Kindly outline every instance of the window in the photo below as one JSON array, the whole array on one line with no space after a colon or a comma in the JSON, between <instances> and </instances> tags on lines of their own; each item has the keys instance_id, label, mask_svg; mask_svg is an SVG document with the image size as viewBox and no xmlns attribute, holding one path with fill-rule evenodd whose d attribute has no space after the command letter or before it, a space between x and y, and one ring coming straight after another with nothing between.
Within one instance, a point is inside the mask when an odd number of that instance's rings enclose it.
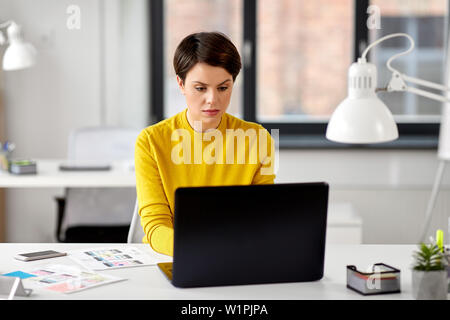
<instances>
[{"instance_id":1,"label":"window","mask_svg":"<svg viewBox=\"0 0 450 320\"><path fill-rule=\"evenodd\" d=\"M294 123L309 122L326 122L336 106L347 96L347 70L352 61L353 19L353 0L340 1L330 0L311 1L287 0L280 1L260 0L257 4L257 96L256 103L257 113L256 122L290 122Z\"/></svg>"},{"instance_id":2,"label":"window","mask_svg":"<svg viewBox=\"0 0 450 320\"><path fill-rule=\"evenodd\" d=\"M151 16L152 70L151 74L153 115L155 121L162 120L185 108L185 102L177 87L171 59L176 46L185 35L202 30L219 30L230 36L240 52L243 60L243 69L237 80L229 112L243 119L260 123L268 129L280 129L280 147L329 147L338 148L351 146L334 143L324 139L328 120L334 109L347 95L347 67L360 56L367 43L388 33L403 32L411 34L416 41L416 48L411 54L395 61L393 65L406 74L442 84L442 75L446 30L447 0L410 1L396 0L319 0L315 1L301 0L152 0L150 4ZM390 143L362 146L373 148L436 148L440 117L439 103L407 93L380 94L380 98L390 106L399 126L400 139ZM371 50L369 60L377 64L379 73L378 87L387 83L389 75L384 62L394 53L404 49L406 41L402 39L391 39ZM379 6L381 14L381 29L369 30L366 24L369 16L367 9L369 5Z\"/></svg>"},{"instance_id":3,"label":"window","mask_svg":"<svg viewBox=\"0 0 450 320\"><path fill-rule=\"evenodd\" d=\"M165 118L172 116L186 108L184 97L180 93L173 68L171 57L173 57L176 48L179 42L186 36L194 32L209 31L218 31L222 32L230 37L240 53L242 50L242 41L243 37L242 32L243 25L242 18L242 0L166 0L164 3L164 52L166 53L164 63L164 83L165 87L164 98L165 103L164 114ZM227 112L238 117L242 117L242 73L237 78L233 88L232 99Z\"/></svg>"}]
</instances>

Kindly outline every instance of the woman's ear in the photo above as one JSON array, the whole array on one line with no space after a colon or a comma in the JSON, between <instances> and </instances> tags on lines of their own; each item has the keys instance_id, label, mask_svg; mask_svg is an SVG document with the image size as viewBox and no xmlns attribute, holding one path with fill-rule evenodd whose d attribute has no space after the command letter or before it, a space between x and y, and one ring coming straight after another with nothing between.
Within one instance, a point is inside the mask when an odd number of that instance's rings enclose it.
<instances>
[{"instance_id":1,"label":"woman's ear","mask_svg":"<svg viewBox=\"0 0 450 320\"><path fill-rule=\"evenodd\" d=\"M185 93L184 83L182 79L177 75L177 77L176 77L178 85L182 94L184 95Z\"/></svg>"}]
</instances>

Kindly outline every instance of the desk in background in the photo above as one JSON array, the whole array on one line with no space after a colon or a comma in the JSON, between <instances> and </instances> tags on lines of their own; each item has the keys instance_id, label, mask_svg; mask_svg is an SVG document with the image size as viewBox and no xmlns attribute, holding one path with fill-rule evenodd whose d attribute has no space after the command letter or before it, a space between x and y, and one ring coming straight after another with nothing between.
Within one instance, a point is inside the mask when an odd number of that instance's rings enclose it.
<instances>
[{"instance_id":1,"label":"desk in background","mask_svg":"<svg viewBox=\"0 0 450 320\"><path fill-rule=\"evenodd\" d=\"M411 273L412 253L417 247L413 245L334 245L326 245L324 277L320 281L306 282L267 284L180 289L173 286L157 266L150 266L119 269L97 272L128 279L127 280L90 289L72 294L62 294L43 289L36 289L30 297L21 299L75 299L168 300L276 300L280 299L293 300L300 300L304 299L321 300L335 299L339 300L358 299L412 299ZM355 265L361 270L365 270L374 264L382 262L401 269L401 293L367 296L363 296L351 290L346 287L346 265ZM32 265L65 264L78 265L68 257L63 257L31 262L24 262L13 259L14 254L19 253L52 249L60 251L67 251L84 248L90 248L110 246L125 248L126 244L17 244L0 244L0 274L31 267ZM170 257L155 253L147 244L131 244L135 247L163 261L171 261Z\"/></svg>"},{"instance_id":2,"label":"desk in background","mask_svg":"<svg viewBox=\"0 0 450 320\"><path fill-rule=\"evenodd\" d=\"M0 173L0 188L26 188L77 187L130 187L135 186L135 172L128 168L129 162L113 162L111 170L105 171L60 171L58 166L66 160L62 159L58 160L42 159L37 161L37 174L33 175L16 175L5 173Z\"/></svg>"},{"instance_id":3,"label":"desk in background","mask_svg":"<svg viewBox=\"0 0 450 320\"><path fill-rule=\"evenodd\" d=\"M81 171L77 172L63 171L59 171L59 165L65 161L65 159L37 159L37 174L31 175L15 175L3 172L0 172L0 188L56 188L79 187L85 188L92 187L135 187L135 172L129 168L130 162L113 162L111 170L105 171ZM5 221L5 202L0 197L0 221ZM0 242L5 242L5 223L0 223Z\"/></svg>"},{"instance_id":4,"label":"desk in background","mask_svg":"<svg viewBox=\"0 0 450 320\"><path fill-rule=\"evenodd\" d=\"M82 171L72 172L59 170L59 165L65 161L65 159L37 159L37 175L15 175L7 173L0 173L0 188L65 188L70 187L74 188L79 187L85 188L94 187L135 187L135 172L129 168L130 162L113 162L111 170L105 171ZM351 203L330 203L329 207L328 218L327 243L350 244L358 244L362 243L362 222L361 218ZM0 242L5 242L5 223L0 223ZM0 221L4 220L4 201L0 201Z\"/></svg>"}]
</instances>

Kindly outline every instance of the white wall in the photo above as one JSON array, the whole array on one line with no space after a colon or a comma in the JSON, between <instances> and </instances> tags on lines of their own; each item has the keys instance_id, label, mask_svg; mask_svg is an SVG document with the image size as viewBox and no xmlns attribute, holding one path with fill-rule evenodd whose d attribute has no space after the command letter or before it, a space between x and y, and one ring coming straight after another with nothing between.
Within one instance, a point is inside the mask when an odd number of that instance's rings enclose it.
<instances>
[{"instance_id":1,"label":"white wall","mask_svg":"<svg viewBox=\"0 0 450 320\"><path fill-rule=\"evenodd\" d=\"M22 26L25 38L35 46L38 52L38 62L34 67L19 71L0 73L0 82L6 113L6 137L17 145L14 158L65 158L68 136L71 130L84 126L113 125L143 128L148 124L147 43L147 1L140 0L0 0L0 21L13 20ZM6 205L7 240L13 242L52 242L57 209L52 196L63 194L63 189L25 190L7 190ZM81 29L69 30L66 24L69 15L66 11L69 5L78 5L81 11Z\"/></svg>"},{"instance_id":2,"label":"white wall","mask_svg":"<svg viewBox=\"0 0 450 320\"><path fill-rule=\"evenodd\" d=\"M400 150L396 151L366 150L347 150L295 151L281 150L279 159L280 165L276 182L321 181L327 181L330 185L330 201L341 202L351 202L363 220L363 243L418 243L438 164L436 152L427 150L419 151ZM432 235L437 228L442 228L447 235L450 204L450 162L442 180L442 187L437 199L430 230Z\"/></svg>"},{"instance_id":3,"label":"white wall","mask_svg":"<svg viewBox=\"0 0 450 320\"><path fill-rule=\"evenodd\" d=\"M396 243L401 244L414 243L418 241L438 162L435 153L431 151L349 151L337 150L309 151L305 150L293 151L281 150L280 155L280 166L277 176L276 182L294 182L325 181L330 184L330 202L351 202L363 220L362 243ZM21 191L8 192L8 242L50 242L55 240L53 235L56 216L56 209L52 198L59 190L25 190ZM443 181L443 187L438 197L430 230L443 229L448 240L447 227L450 205L450 168L447 168Z\"/></svg>"},{"instance_id":4,"label":"white wall","mask_svg":"<svg viewBox=\"0 0 450 320\"><path fill-rule=\"evenodd\" d=\"M145 13L145 0L0 0L0 21L13 19L23 26L26 38L34 44L39 52L38 64L33 68L21 71L0 73L1 85L7 117L6 131L8 138L18 145L16 157L47 158L52 157L62 158L66 156L67 139L69 131L80 126L105 124L144 127L147 122L147 37L142 30L146 28ZM281 150L280 155L280 165L276 182L325 181L330 182L330 201L351 201L363 219L363 243L416 243L437 166L436 151L321 150ZM12 242L53 242L56 218L56 207L53 197L63 193L62 189L26 190L7 190L7 241ZM447 169L444 181L444 190L439 196L431 229L440 227L447 231L447 218L449 210L449 174ZM79 5L81 10L81 30L71 31L66 28L66 7L72 4Z\"/></svg>"}]
</instances>

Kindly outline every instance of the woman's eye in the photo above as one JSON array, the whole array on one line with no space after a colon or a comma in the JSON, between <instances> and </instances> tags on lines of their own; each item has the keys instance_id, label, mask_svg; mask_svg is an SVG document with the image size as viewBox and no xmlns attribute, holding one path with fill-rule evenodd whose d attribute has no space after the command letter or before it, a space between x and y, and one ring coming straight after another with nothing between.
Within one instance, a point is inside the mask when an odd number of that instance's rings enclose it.
<instances>
[{"instance_id":1,"label":"woman's eye","mask_svg":"<svg viewBox=\"0 0 450 320\"><path fill-rule=\"evenodd\" d=\"M225 86L224 87L220 87L218 88L220 92L221 91L225 91L229 88Z\"/></svg>"},{"instance_id":2,"label":"woman's eye","mask_svg":"<svg viewBox=\"0 0 450 320\"><path fill-rule=\"evenodd\" d=\"M203 87L197 87L195 88L196 90L201 92L205 90L205 88Z\"/></svg>"}]
</instances>

